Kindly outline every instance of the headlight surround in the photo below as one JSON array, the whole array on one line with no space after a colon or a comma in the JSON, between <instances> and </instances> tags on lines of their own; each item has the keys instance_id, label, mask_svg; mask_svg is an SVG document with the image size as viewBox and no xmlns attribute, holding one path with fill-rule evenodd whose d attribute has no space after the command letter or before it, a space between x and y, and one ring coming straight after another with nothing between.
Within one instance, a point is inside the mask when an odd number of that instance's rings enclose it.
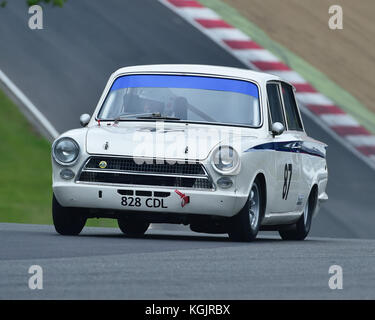
<instances>
[{"instance_id":1,"label":"headlight surround","mask_svg":"<svg viewBox=\"0 0 375 320\"><path fill-rule=\"evenodd\" d=\"M79 146L77 142L71 138L67 137L63 137L55 142L52 149L52 155L56 162L62 165L69 165L75 162L79 156L80 150Z\"/></svg>"},{"instance_id":2,"label":"headlight surround","mask_svg":"<svg viewBox=\"0 0 375 320\"><path fill-rule=\"evenodd\" d=\"M238 154L236 150L229 146L220 146L213 152L212 156L212 160L211 161L214 169L218 172L222 174L231 174L233 173L239 168L240 164L240 159Z\"/></svg>"}]
</instances>

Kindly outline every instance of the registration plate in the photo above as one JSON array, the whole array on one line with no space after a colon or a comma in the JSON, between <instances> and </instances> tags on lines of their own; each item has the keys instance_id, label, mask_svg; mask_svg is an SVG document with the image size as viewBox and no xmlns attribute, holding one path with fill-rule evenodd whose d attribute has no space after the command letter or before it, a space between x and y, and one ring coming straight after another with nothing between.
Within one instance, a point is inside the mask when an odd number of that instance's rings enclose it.
<instances>
[{"instance_id":1,"label":"registration plate","mask_svg":"<svg viewBox=\"0 0 375 320\"><path fill-rule=\"evenodd\" d=\"M141 207L154 208L168 208L166 204L164 202L165 199L159 198L145 198L128 196L124 196L122 197L121 198L121 205L125 207L138 207L143 208Z\"/></svg>"}]
</instances>

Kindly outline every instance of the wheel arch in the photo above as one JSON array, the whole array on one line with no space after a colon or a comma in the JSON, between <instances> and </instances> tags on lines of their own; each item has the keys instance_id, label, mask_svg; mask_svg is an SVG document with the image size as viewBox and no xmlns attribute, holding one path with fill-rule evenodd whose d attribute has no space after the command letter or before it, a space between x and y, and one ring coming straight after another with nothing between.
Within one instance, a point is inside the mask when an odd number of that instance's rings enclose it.
<instances>
[{"instance_id":1,"label":"wheel arch","mask_svg":"<svg viewBox=\"0 0 375 320\"><path fill-rule=\"evenodd\" d=\"M316 213L316 212L318 201L319 190L318 185L317 183L314 183L311 188L310 191L308 201L310 201L309 205L310 205L313 211L313 217Z\"/></svg>"},{"instance_id":2,"label":"wheel arch","mask_svg":"<svg viewBox=\"0 0 375 320\"><path fill-rule=\"evenodd\" d=\"M261 198L262 202L262 207L261 205L262 211L262 217L264 217L266 212L267 200L267 184L265 174L262 172L258 172L255 176L254 180L253 180L254 182L257 181L261 190L262 196Z\"/></svg>"}]
</instances>

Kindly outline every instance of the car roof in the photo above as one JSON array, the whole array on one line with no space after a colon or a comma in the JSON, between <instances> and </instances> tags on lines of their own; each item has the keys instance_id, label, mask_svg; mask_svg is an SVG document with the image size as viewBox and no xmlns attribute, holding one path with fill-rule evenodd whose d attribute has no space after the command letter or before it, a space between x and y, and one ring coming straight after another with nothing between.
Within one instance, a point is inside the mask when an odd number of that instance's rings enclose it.
<instances>
[{"instance_id":1,"label":"car roof","mask_svg":"<svg viewBox=\"0 0 375 320\"><path fill-rule=\"evenodd\" d=\"M260 83L264 83L271 80L282 80L281 78L275 75L270 74L262 72L254 71L247 69L237 68L233 67L215 66L209 65L187 64L160 64L156 65L145 65L133 66L121 68L114 72L111 76L115 78L121 75L129 73L166 73L189 74L211 75L215 76L234 77L255 81Z\"/></svg>"}]
</instances>

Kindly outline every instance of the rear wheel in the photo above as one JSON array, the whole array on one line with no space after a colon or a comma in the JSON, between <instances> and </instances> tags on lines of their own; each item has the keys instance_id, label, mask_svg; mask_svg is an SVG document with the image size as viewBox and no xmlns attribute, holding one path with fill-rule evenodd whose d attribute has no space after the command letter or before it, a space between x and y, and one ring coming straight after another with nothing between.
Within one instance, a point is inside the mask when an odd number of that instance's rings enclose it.
<instances>
[{"instance_id":1,"label":"rear wheel","mask_svg":"<svg viewBox=\"0 0 375 320\"><path fill-rule=\"evenodd\" d=\"M279 233L283 240L304 240L307 236L311 228L312 216L315 204L314 203L314 197L312 192L305 204L303 215L299 219L295 225L291 226L291 229L284 230L280 230Z\"/></svg>"},{"instance_id":2,"label":"rear wheel","mask_svg":"<svg viewBox=\"0 0 375 320\"><path fill-rule=\"evenodd\" d=\"M150 224L150 223L140 219L123 218L119 218L118 221L118 225L121 231L126 235L132 237L139 237L143 235L147 231Z\"/></svg>"},{"instance_id":3,"label":"rear wheel","mask_svg":"<svg viewBox=\"0 0 375 320\"><path fill-rule=\"evenodd\" d=\"M259 229L263 216L263 207L262 194L259 181L257 179L253 184L251 188L250 194L247 201L245 205L238 214L231 218L230 229L228 233L230 240L235 241L254 241L258 233Z\"/></svg>"},{"instance_id":4,"label":"rear wheel","mask_svg":"<svg viewBox=\"0 0 375 320\"><path fill-rule=\"evenodd\" d=\"M86 222L86 218L82 211L86 210L85 209L65 207L61 206L56 199L55 195L53 195L52 205L52 209L53 221L55 229L59 234L64 235L78 235L82 230Z\"/></svg>"}]
</instances>

